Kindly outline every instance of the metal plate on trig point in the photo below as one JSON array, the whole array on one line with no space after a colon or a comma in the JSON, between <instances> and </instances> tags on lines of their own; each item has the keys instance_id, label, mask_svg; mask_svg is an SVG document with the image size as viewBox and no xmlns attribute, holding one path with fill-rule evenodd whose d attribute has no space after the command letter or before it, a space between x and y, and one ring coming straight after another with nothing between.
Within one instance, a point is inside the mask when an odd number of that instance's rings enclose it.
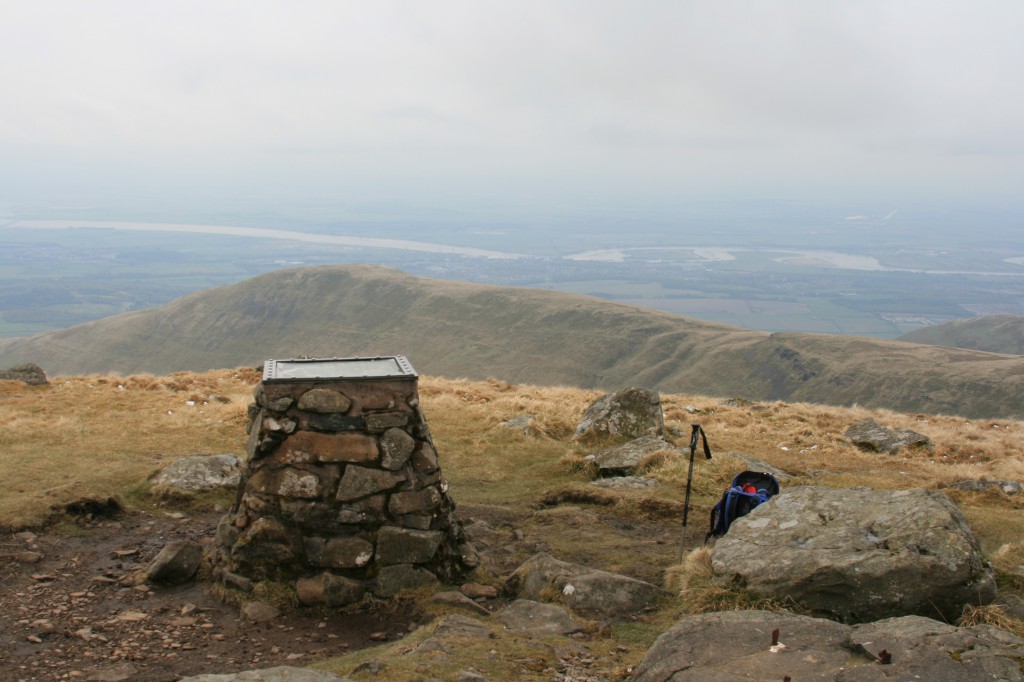
<instances>
[{"instance_id":1,"label":"metal plate on trig point","mask_svg":"<svg viewBox=\"0 0 1024 682\"><path fill-rule=\"evenodd\" d=\"M296 359L280 360L267 360L264 365L263 381L308 381L412 379L418 376L406 356L391 356L364 358Z\"/></svg>"}]
</instances>

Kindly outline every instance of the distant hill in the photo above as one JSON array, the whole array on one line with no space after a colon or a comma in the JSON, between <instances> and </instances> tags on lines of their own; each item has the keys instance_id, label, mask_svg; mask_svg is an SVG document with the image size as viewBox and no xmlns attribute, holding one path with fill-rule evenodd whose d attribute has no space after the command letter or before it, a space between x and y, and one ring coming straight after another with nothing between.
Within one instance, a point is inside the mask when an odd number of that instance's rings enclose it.
<instances>
[{"instance_id":1,"label":"distant hill","mask_svg":"<svg viewBox=\"0 0 1024 682\"><path fill-rule=\"evenodd\" d=\"M988 315L983 317L965 319L919 329L902 336L900 340L918 343L977 350L1005 354L1024 355L1024 317L1009 315Z\"/></svg>"},{"instance_id":2,"label":"distant hill","mask_svg":"<svg viewBox=\"0 0 1024 682\"><path fill-rule=\"evenodd\" d=\"M610 389L639 385L667 392L890 408L901 411L955 414L973 417L1024 417L1024 358L858 337L757 332L574 294L415 278L393 269L363 265L317 267L278 271L235 284L193 294L156 309L125 314L27 338L0 340L0 367L35 361L52 375L106 372L158 374L257 365L267 358L316 357L405 354L420 373L455 378L496 378L516 383Z\"/></svg>"}]
</instances>

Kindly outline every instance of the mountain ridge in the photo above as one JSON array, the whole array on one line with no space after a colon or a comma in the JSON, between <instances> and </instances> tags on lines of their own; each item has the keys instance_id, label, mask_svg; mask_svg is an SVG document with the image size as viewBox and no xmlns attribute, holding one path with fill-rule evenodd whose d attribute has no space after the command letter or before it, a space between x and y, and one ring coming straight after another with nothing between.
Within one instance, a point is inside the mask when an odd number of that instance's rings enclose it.
<instances>
[{"instance_id":1,"label":"mountain ridge","mask_svg":"<svg viewBox=\"0 0 1024 682\"><path fill-rule=\"evenodd\" d=\"M985 315L975 318L963 319L918 329L901 336L899 340L924 344L945 346L1005 354L1024 355L1024 316L1008 315Z\"/></svg>"},{"instance_id":2,"label":"mountain ridge","mask_svg":"<svg viewBox=\"0 0 1024 682\"><path fill-rule=\"evenodd\" d=\"M266 358L407 355L420 373L472 379L495 378L515 383L574 386L609 390L638 384L660 391L888 408L901 411L952 414L970 417L1021 417L1024 411L1024 358L871 338L753 331L574 294L419 278L377 265L322 266L277 271L237 283L189 295L156 309L133 312L27 338L0 340L0 366L34 361L53 375L107 372L160 374L259 364Z\"/></svg>"}]
</instances>

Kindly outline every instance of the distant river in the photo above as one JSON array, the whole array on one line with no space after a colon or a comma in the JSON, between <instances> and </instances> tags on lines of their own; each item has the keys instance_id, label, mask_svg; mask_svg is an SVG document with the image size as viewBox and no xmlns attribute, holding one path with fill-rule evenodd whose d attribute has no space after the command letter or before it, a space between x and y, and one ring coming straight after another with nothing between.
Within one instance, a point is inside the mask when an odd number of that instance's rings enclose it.
<instances>
[{"instance_id":1,"label":"distant river","mask_svg":"<svg viewBox=\"0 0 1024 682\"><path fill-rule=\"evenodd\" d=\"M901 272L936 275L977 275L1011 277L1024 277L1024 271L998 271L986 272L898 268L886 266L873 257L829 251L774 249L758 249L727 247L630 247L587 251L565 256L567 260L622 263L631 260L648 262L661 260L663 254L668 251L679 252L692 252L695 258L705 261L722 261L735 260L735 253L756 251L783 254L774 261L794 266L817 267L870 271ZM1024 265L1024 258L1006 258L1005 262L1017 265Z\"/></svg>"},{"instance_id":2,"label":"distant river","mask_svg":"<svg viewBox=\"0 0 1024 682\"><path fill-rule=\"evenodd\" d=\"M394 249L433 253L449 254L492 259L517 259L526 257L521 254L506 253L481 249L445 245L405 240L355 237L258 228L189 224L143 223L115 221L61 220L20 220L6 223L5 227L31 229L54 229L89 228L134 231L191 233L225 235L252 238L277 239L314 243L356 247Z\"/></svg>"}]
</instances>

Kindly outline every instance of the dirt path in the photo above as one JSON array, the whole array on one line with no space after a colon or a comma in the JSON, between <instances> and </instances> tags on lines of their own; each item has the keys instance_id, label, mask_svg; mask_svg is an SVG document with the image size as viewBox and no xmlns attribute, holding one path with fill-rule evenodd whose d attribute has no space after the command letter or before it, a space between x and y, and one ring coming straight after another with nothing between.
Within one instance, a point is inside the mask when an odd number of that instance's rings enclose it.
<instances>
[{"instance_id":1,"label":"dirt path","mask_svg":"<svg viewBox=\"0 0 1024 682\"><path fill-rule=\"evenodd\" d=\"M210 593L207 584L193 582L177 588L127 587L121 580L146 565L169 540L188 538L208 543L219 515L186 517L179 514L130 512L114 520L82 523L81 533L53 532L8 534L0 538L0 675L4 682L69 680L169 682L204 672L226 672L285 664L303 665L319 657L338 655L406 634L413 619L410 613L364 611L326 619L316 612L285 612L267 622L255 623Z\"/></svg>"}]
</instances>

